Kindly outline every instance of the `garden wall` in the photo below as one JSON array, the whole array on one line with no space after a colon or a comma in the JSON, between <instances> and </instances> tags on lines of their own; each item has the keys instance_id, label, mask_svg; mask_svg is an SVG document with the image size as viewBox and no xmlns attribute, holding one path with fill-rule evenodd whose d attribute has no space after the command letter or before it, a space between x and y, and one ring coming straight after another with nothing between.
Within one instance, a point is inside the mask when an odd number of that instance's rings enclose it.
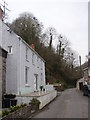
<instances>
[{"instance_id":1,"label":"garden wall","mask_svg":"<svg viewBox=\"0 0 90 120\"><path fill-rule=\"evenodd\" d=\"M41 109L46 105L52 101L57 95L57 91L55 90L54 90L49 93L45 95L38 97L37 99L41 102L39 106L39 109Z\"/></svg>"},{"instance_id":2,"label":"garden wall","mask_svg":"<svg viewBox=\"0 0 90 120\"><path fill-rule=\"evenodd\" d=\"M55 90L51 90L53 91L50 91L42 95L36 96L20 96L22 97L19 96L15 99L17 99L17 103L19 106L21 102L28 104L29 104L30 100L33 98L37 98L41 103L39 107L39 109L41 109L47 104L54 99L57 95L57 91Z\"/></svg>"},{"instance_id":3,"label":"garden wall","mask_svg":"<svg viewBox=\"0 0 90 120\"><path fill-rule=\"evenodd\" d=\"M29 106L26 106L22 108L21 109L16 111L17 112L9 113L10 114L6 116L1 119L2 120L6 120L18 118L26 118L30 117L31 113L31 105L27 105Z\"/></svg>"}]
</instances>

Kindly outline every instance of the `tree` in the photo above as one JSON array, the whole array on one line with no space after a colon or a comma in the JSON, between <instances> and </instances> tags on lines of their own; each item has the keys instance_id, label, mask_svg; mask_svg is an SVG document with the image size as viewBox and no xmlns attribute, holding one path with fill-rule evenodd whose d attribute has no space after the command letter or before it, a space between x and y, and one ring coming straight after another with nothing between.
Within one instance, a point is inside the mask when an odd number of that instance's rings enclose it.
<instances>
[{"instance_id":1,"label":"tree","mask_svg":"<svg viewBox=\"0 0 90 120\"><path fill-rule=\"evenodd\" d=\"M22 37L22 39L26 41L29 45L33 43L35 46L35 50L43 57L46 62L46 75L47 81L52 83L58 80L61 81L66 84L72 84L72 80L73 81L79 77L76 76L79 76L74 68L75 66L75 61L76 59L75 52L71 50L70 45L69 47L69 42L65 36L60 34L60 35L57 34L55 28L51 27L47 28L45 32L41 32L43 31L43 26L32 14L26 13L24 13L19 16L21 17L19 17L10 24L9 25L11 29L15 31L18 35ZM53 43L57 42L57 52L56 52L55 48L56 49L53 45ZM58 39L58 43L57 41Z\"/></svg>"},{"instance_id":2,"label":"tree","mask_svg":"<svg viewBox=\"0 0 90 120\"><path fill-rule=\"evenodd\" d=\"M57 40L58 38L57 49L57 54L62 58L64 58L68 48L70 44L66 37L61 35L62 34L58 35Z\"/></svg>"},{"instance_id":3,"label":"tree","mask_svg":"<svg viewBox=\"0 0 90 120\"><path fill-rule=\"evenodd\" d=\"M55 41L56 36L57 34L55 28L51 27L49 27L49 29L48 27L44 33L43 32L43 37L45 41L43 42L46 43L46 46L47 44L50 51L52 49L53 39Z\"/></svg>"},{"instance_id":4,"label":"tree","mask_svg":"<svg viewBox=\"0 0 90 120\"><path fill-rule=\"evenodd\" d=\"M32 14L28 13L23 13L19 16L21 17L19 17L15 20L9 25L11 29L12 29L20 36L29 44L33 44L32 43L36 45L39 41L40 40L40 36L42 31L42 27L44 27L42 25Z\"/></svg>"}]
</instances>

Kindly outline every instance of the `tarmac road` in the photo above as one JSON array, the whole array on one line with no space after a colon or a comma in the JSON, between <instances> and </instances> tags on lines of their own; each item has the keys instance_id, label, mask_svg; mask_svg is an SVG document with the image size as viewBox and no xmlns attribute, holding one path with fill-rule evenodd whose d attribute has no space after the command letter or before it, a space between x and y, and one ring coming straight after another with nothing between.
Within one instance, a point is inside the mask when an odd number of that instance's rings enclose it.
<instances>
[{"instance_id":1,"label":"tarmac road","mask_svg":"<svg viewBox=\"0 0 90 120\"><path fill-rule=\"evenodd\" d=\"M88 118L88 98L87 96L83 96L82 92L81 91L77 91L74 87L73 89L70 89L66 90L59 95L56 99L47 106L41 110L39 110L41 111L32 118Z\"/></svg>"}]
</instances>

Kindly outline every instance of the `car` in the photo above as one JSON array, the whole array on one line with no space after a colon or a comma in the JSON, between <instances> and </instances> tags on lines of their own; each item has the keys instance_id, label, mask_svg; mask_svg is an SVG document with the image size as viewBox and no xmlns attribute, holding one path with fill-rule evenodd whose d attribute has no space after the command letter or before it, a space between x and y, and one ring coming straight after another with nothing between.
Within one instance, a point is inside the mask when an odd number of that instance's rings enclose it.
<instances>
[{"instance_id":1,"label":"car","mask_svg":"<svg viewBox=\"0 0 90 120\"><path fill-rule=\"evenodd\" d=\"M90 84L86 85L83 85L83 95L85 96L89 96L90 98Z\"/></svg>"}]
</instances>

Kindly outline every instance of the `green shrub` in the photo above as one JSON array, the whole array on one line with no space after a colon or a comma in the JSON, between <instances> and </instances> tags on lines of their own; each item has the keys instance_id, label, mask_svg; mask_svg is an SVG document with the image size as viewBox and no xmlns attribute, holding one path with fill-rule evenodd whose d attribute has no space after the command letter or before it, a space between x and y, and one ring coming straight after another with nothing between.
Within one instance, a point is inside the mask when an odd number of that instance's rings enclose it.
<instances>
[{"instance_id":1,"label":"green shrub","mask_svg":"<svg viewBox=\"0 0 90 120\"><path fill-rule=\"evenodd\" d=\"M17 105L13 107L14 111L17 111L20 107Z\"/></svg>"},{"instance_id":2,"label":"green shrub","mask_svg":"<svg viewBox=\"0 0 90 120\"><path fill-rule=\"evenodd\" d=\"M24 103L22 102L21 101L20 108L22 108L27 104L22 104Z\"/></svg>"},{"instance_id":3,"label":"green shrub","mask_svg":"<svg viewBox=\"0 0 90 120\"><path fill-rule=\"evenodd\" d=\"M41 103L38 99L34 98L29 102L33 105L37 104L38 105Z\"/></svg>"},{"instance_id":4,"label":"green shrub","mask_svg":"<svg viewBox=\"0 0 90 120\"><path fill-rule=\"evenodd\" d=\"M56 83L59 83L60 81L61 80L56 80Z\"/></svg>"},{"instance_id":5,"label":"green shrub","mask_svg":"<svg viewBox=\"0 0 90 120\"><path fill-rule=\"evenodd\" d=\"M14 112L20 109L20 108L24 108L23 107L27 105L22 103L21 103L19 107L18 105L12 107L11 105L9 109L10 110L6 110L2 112L2 117L3 117L9 114L10 113Z\"/></svg>"},{"instance_id":6,"label":"green shrub","mask_svg":"<svg viewBox=\"0 0 90 120\"><path fill-rule=\"evenodd\" d=\"M9 114L8 110L6 110L2 112L2 117L3 117Z\"/></svg>"},{"instance_id":7,"label":"green shrub","mask_svg":"<svg viewBox=\"0 0 90 120\"><path fill-rule=\"evenodd\" d=\"M10 109L9 107L10 112L14 112L14 107L10 106Z\"/></svg>"},{"instance_id":8,"label":"green shrub","mask_svg":"<svg viewBox=\"0 0 90 120\"><path fill-rule=\"evenodd\" d=\"M13 112L18 110L19 109L24 107L25 106L22 102L19 107L18 105L12 107L11 105L10 110L10 112Z\"/></svg>"}]
</instances>

